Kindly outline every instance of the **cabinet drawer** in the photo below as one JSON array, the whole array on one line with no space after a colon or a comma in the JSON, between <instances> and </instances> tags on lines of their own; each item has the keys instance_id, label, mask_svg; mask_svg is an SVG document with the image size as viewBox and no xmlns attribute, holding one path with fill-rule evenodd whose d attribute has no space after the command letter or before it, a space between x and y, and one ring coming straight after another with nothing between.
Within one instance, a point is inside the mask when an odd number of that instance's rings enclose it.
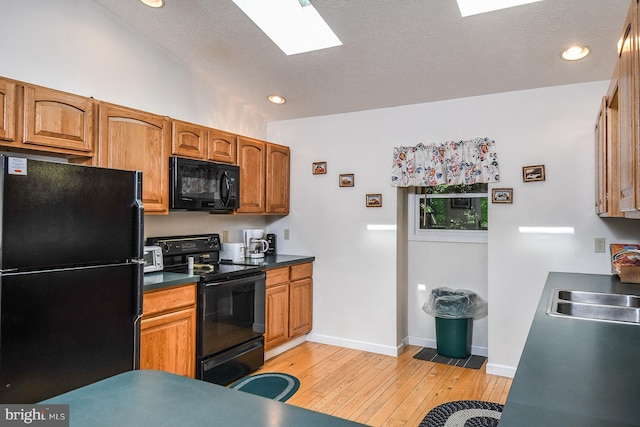
<instances>
[{"instance_id":1,"label":"cabinet drawer","mask_svg":"<svg viewBox=\"0 0 640 427\"><path fill-rule=\"evenodd\" d=\"M268 287L287 282L289 281L289 267L283 267L274 269L270 270L267 270L266 275L266 286Z\"/></svg>"},{"instance_id":2,"label":"cabinet drawer","mask_svg":"<svg viewBox=\"0 0 640 427\"><path fill-rule=\"evenodd\" d=\"M196 304L196 283L187 285L163 290L145 292L143 300L143 319L157 313L174 310L180 308Z\"/></svg>"},{"instance_id":3,"label":"cabinet drawer","mask_svg":"<svg viewBox=\"0 0 640 427\"><path fill-rule=\"evenodd\" d=\"M291 271L290 280L293 281L298 280L304 278L312 277L313 264L309 262L309 263L300 264L291 266Z\"/></svg>"}]
</instances>

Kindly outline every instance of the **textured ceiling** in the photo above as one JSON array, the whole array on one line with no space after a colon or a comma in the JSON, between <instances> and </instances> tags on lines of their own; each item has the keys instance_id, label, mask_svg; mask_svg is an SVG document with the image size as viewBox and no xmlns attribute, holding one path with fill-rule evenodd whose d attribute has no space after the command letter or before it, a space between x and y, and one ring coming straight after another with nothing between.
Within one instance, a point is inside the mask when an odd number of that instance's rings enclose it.
<instances>
[{"instance_id":1,"label":"textured ceiling","mask_svg":"<svg viewBox=\"0 0 640 427\"><path fill-rule=\"evenodd\" d=\"M165 0L166 6L160 9L151 9L134 0L93 0L135 30L143 34L218 89L242 103L261 111L268 121L333 114L541 87L610 79L616 60L616 47L630 0L549 0L500 11L461 18L455 0L312 0L313 5L342 41L343 46L288 57L249 20L231 0ZM576 42L586 44L593 52L587 58L576 62L565 62L560 57L561 50ZM265 97L274 93L284 96L288 102L281 106L269 105Z\"/></svg>"}]
</instances>

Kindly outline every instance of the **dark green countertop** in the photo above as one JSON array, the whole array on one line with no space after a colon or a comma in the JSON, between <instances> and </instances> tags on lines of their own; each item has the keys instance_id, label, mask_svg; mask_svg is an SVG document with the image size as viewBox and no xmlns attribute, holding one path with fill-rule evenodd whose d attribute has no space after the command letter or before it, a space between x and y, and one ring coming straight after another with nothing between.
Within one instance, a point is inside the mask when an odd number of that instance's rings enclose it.
<instances>
[{"instance_id":1,"label":"dark green countertop","mask_svg":"<svg viewBox=\"0 0 640 427\"><path fill-rule=\"evenodd\" d=\"M167 272L155 272L144 274L143 291L149 291L178 286L189 283L199 282L199 276L186 274ZM265 256L265 258L252 261L247 260L241 265L255 265L263 267L265 270L314 261L316 257L310 256L278 254Z\"/></svg>"},{"instance_id":2,"label":"dark green countertop","mask_svg":"<svg viewBox=\"0 0 640 427\"><path fill-rule=\"evenodd\" d=\"M154 272L144 274L143 291L149 291L178 286L190 283L198 282L200 278L198 275L194 275L166 272Z\"/></svg>"},{"instance_id":3,"label":"dark green countertop","mask_svg":"<svg viewBox=\"0 0 640 427\"><path fill-rule=\"evenodd\" d=\"M313 262L315 259L315 257L311 256L276 254L277 255L266 255L263 259L259 259L253 260L247 259L242 263L237 263L243 265L257 265L261 266L265 268L265 270L276 268L303 263L309 262Z\"/></svg>"},{"instance_id":4,"label":"dark green countertop","mask_svg":"<svg viewBox=\"0 0 640 427\"><path fill-rule=\"evenodd\" d=\"M55 397L40 403L47 404L69 404L70 427L98 427L129 426L141 427L210 426L224 427L255 426L288 427L292 426L321 427L331 426L342 427L363 426L357 423L221 386L160 371L144 370L126 372Z\"/></svg>"},{"instance_id":5,"label":"dark green countertop","mask_svg":"<svg viewBox=\"0 0 640 427\"><path fill-rule=\"evenodd\" d=\"M506 403L500 422L500 427L587 427L640 426L640 325L615 323L566 318L551 317L546 314L549 297L553 289L572 289L635 294L640 294L640 285L620 283L617 276L551 272L548 276Z\"/></svg>"}]
</instances>

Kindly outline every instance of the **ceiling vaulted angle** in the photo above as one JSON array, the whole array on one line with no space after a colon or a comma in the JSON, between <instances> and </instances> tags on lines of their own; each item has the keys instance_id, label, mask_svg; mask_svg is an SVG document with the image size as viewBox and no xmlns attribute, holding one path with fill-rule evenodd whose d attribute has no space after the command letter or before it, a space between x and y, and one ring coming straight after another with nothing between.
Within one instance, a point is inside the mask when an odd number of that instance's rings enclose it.
<instances>
[{"instance_id":1,"label":"ceiling vaulted angle","mask_svg":"<svg viewBox=\"0 0 640 427\"><path fill-rule=\"evenodd\" d=\"M342 43L308 0L232 0L286 55L291 55L323 49L342 45Z\"/></svg>"},{"instance_id":2,"label":"ceiling vaulted angle","mask_svg":"<svg viewBox=\"0 0 640 427\"><path fill-rule=\"evenodd\" d=\"M464 17L498 10L522 5L541 1L543 0L457 0L458 6L462 17Z\"/></svg>"}]
</instances>

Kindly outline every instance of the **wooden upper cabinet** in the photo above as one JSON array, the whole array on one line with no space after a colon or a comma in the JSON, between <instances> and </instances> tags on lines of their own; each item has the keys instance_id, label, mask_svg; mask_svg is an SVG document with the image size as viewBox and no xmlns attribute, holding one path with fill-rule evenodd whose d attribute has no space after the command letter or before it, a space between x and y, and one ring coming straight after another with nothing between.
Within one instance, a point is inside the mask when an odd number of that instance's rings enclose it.
<instances>
[{"instance_id":1,"label":"wooden upper cabinet","mask_svg":"<svg viewBox=\"0 0 640 427\"><path fill-rule=\"evenodd\" d=\"M93 99L35 86L24 86L24 144L48 148L53 150L44 150L66 153L75 153L87 156L91 156L93 152L95 133L95 117L96 103Z\"/></svg>"},{"instance_id":2,"label":"wooden upper cabinet","mask_svg":"<svg viewBox=\"0 0 640 427\"><path fill-rule=\"evenodd\" d=\"M208 160L221 162L235 164L237 159L236 155L237 145L237 135L215 129L209 129L207 133L207 138L206 159Z\"/></svg>"},{"instance_id":3,"label":"wooden upper cabinet","mask_svg":"<svg viewBox=\"0 0 640 427\"><path fill-rule=\"evenodd\" d=\"M100 166L117 169L134 170L139 170L143 172L143 200L145 213L168 213L168 162L170 147L170 126L168 118L132 109L104 103L100 105L99 135L101 151L100 160Z\"/></svg>"},{"instance_id":4,"label":"wooden upper cabinet","mask_svg":"<svg viewBox=\"0 0 640 427\"><path fill-rule=\"evenodd\" d=\"M637 115L638 107L635 101L637 98L634 87L634 77L636 49L634 38L636 22L636 13L637 7L636 2L632 2L623 30L619 45L620 47L618 63L618 101L619 141L619 151L620 159L636 159L637 145ZM636 161L621 161L619 170L620 188L620 210L625 211L632 211L636 209Z\"/></svg>"},{"instance_id":5,"label":"wooden upper cabinet","mask_svg":"<svg viewBox=\"0 0 640 427\"><path fill-rule=\"evenodd\" d=\"M17 92L17 88L15 83L0 79L0 141L5 141L12 142L16 141L17 135L17 121L18 113Z\"/></svg>"},{"instance_id":6,"label":"wooden upper cabinet","mask_svg":"<svg viewBox=\"0 0 640 427\"><path fill-rule=\"evenodd\" d=\"M266 149L266 154L267 158L266 163L267 167L266 184L266 213L281 214L289 214L289 202L290 192L289 188L290 164L290 148L274 144L267 144Z\"/></svg>"},{"instance_id":7,"label":"wooden upper cabinet","mask_svg":"<svg viewBox=\"0 0 640 427\"><path fill-rule=\"evenodd\" d=\"M172 141L171 139L172 154L180 156L189 157L199 159L204 159L206 147L206 137L207 133L206 128L196 125L176 120L172 120Z\"/></svg>"},{"instance_id":8,"label":"wooden upper cabinet","mask_svg":"<svg viewBox=\"0 0 640 427\"><path fill-rule=\"evenodd\" d=\"M239 213L265 213L265 184L266 142L243 137L238 137L238 165L240 168L240 208L236 211Z\"/></svg>"}]
</instances>

